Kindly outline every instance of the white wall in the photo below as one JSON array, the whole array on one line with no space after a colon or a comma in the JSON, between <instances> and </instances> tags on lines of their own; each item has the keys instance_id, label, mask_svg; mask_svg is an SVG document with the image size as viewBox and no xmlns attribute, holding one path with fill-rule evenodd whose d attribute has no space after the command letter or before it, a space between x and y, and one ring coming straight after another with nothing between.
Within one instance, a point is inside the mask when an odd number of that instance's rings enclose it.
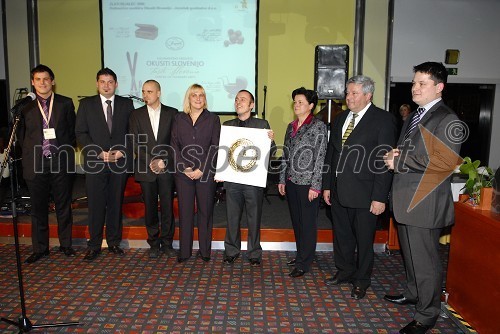
<instances>
[{"instance_id":1,"label":"white wall","mask_svg":"<svg viewBox=\"0 0 500 334\"><path fill-rule=\"evenodd\" d=\"M445 65L458 68L458 76L448 76L449 83L473 83L496 84L495 104L492 119L492 131L490 149L489 165L497 169L500 165L500 67L497 63L500 59L500 21L498 17L500 10L500 0L395 0L391 78L391 82L409 82L412 78L412 67L425 61L439 61L444 63L446 49L460 49L460 57L458 65Z\"/></svg>"}]
</instances>

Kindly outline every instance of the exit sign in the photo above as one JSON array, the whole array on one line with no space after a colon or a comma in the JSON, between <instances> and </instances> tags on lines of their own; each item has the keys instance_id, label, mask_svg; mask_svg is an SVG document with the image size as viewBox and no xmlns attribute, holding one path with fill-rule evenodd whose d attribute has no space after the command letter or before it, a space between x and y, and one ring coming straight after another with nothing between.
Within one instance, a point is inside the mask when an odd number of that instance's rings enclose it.
<instances>
[{"instance_id":1,"label":"exit sign","mask_svg":"<svg viewBox=\"0 0 500 334\"><path fill-rule=\"evenodd\" d=\"M448 75L458 75L458 68L447 68Z\"/></svg>"}]
</instances>

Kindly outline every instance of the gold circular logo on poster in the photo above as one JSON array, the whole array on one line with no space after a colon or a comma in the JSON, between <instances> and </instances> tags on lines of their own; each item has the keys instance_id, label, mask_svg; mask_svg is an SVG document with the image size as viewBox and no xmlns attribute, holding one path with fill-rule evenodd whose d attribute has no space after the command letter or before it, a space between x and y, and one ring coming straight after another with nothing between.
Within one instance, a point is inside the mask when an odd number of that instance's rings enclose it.
<instances>
[{"instance_id":1,"label":"gold circular logo on poster","mask_svg":"<svg viewBox=\"0 0 500 334\"><path fill-rule=\"evenodd\" d=\"M228 158L229 165L235 170L241 172L249 172L255 165L257 161L258 157L258 153L252 141L242 138L235 141L229 149ZM250 159L246 164L242 165L237 163L239 157L245 157L245 160ZM246 155L252 151L253 150L253 155Z\"/></svg>"}]
</instances>

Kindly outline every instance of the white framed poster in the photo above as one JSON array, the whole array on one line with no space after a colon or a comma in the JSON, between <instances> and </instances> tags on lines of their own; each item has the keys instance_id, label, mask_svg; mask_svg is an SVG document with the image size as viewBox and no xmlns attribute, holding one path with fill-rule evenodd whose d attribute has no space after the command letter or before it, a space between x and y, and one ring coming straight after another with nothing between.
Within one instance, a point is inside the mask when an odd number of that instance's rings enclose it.
<instances>
[{"instance_id":1,"label":"white framed poster","mask_svg":"<svg viewBox=\"0 0 500 334\"><path fill-rule=\"evenodd\" d=\"M269 129L262 129L228 126L222 126L220 135L219 146L215 179L219 181L225 181L253 186L266 187L271 140L268 136Z\"/></svg>"}]
</instances>

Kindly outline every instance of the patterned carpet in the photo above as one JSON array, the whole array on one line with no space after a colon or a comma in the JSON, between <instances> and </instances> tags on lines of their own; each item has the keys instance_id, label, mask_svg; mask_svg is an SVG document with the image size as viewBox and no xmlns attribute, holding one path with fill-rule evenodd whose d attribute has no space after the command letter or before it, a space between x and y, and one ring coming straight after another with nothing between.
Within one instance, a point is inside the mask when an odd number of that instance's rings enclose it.
<instances>
[{"instance_id":1,"label":"patterned carpet","mask_svg":"<svg viewBox=\"0 0 500 334\"><path fill-rule=\"evenodd\" d=\"M91 264L82 262L83 248L78 248L78 258L67 258L54 247L49 257L30 265L23 265L27 317L34 324L62 322L80 322L79 326L54 328L32 331L39 333L395 333L412 319L413 307L392 305L381 299L386 292L395 293L401 291L405 279L400 254L376 253L372 286L363 300L357 301L351 298L349 284L331 289L322 282L330 276L334 268L331 252L318 252L316 262L311 272L300 278L293 279L288 276L289 269L286 262L294 253L282 251L265 251L262 267L251 267L245 259L240 258L231 266L222 265L223 251L213 251L212 260L208 264L194 257L181 265L173 258L149 259L146 249L130 249L122 259L105 251ZM15 320L21 315L14 245L0 245L0 317ZM432 333L462 333L450 318L440 318ZM16 327L0 322L0 333L17 333ZM30 254L30 246L21 246L22 260ZM443 246L443 257L447 256L447 247Z\"/></svg>"}]
</instances>

